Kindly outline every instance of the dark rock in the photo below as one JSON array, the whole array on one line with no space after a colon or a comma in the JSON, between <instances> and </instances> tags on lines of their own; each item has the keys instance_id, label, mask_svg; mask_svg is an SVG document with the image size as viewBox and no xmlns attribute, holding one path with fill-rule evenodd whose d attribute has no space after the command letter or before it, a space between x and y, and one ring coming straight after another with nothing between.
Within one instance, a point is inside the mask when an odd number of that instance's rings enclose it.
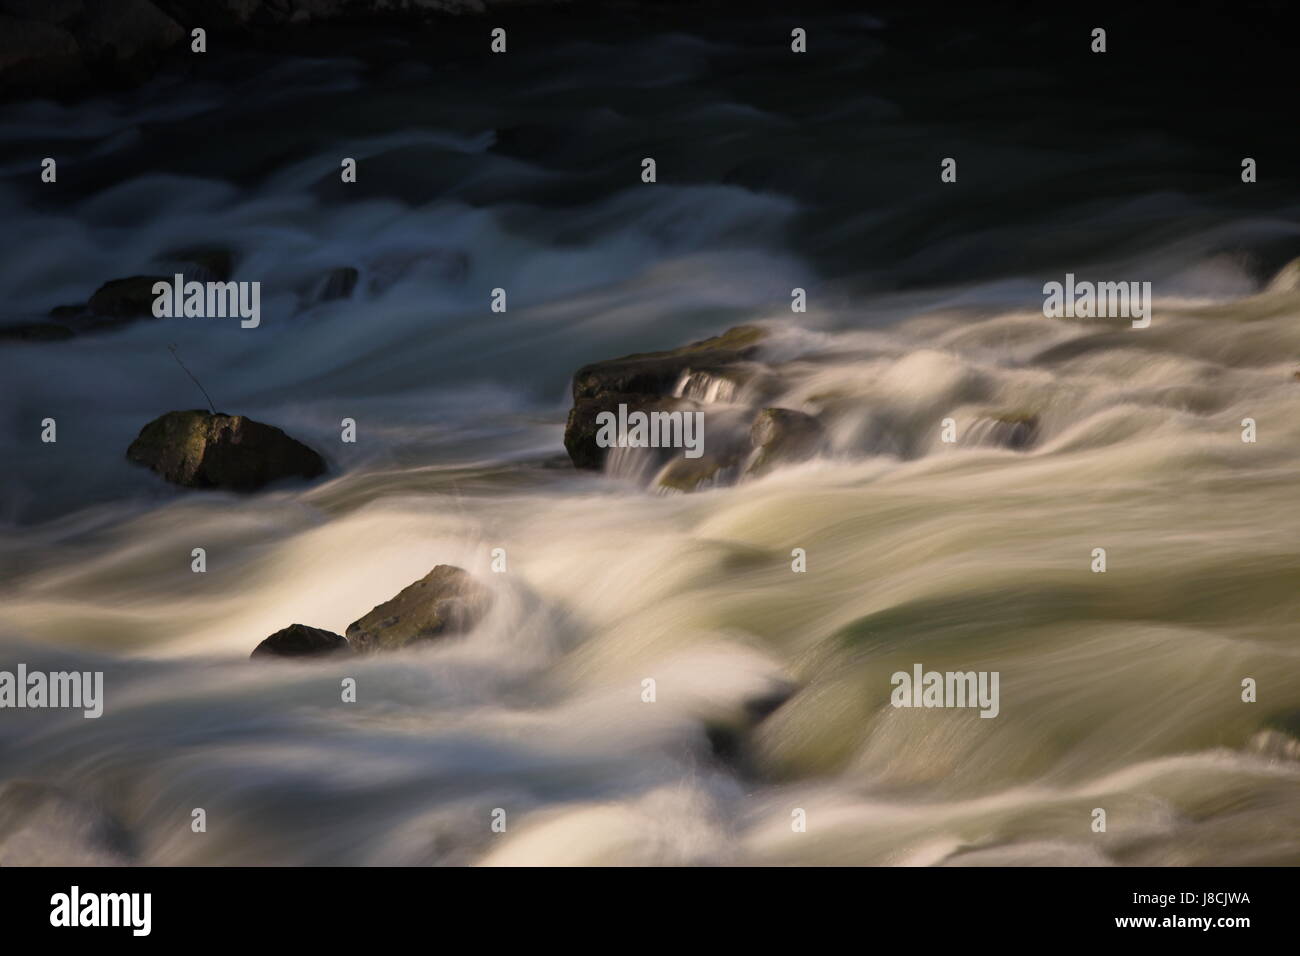
<instances>
[{"instance_id":1,"label":"dark rock","mask_svg":"<svg viewBox=\"0 0 1300 956\"><path fill-rule=\"evenodd\" d=\"M351 646L345 637L326 630L295 623L273 634L261 642L250 654L250 658L265 657L313 657L329 655L350 650Z\"/></svg>"},{"instance_id":2,"label":"dark rock","mask_svg":"<svg viewBox=\"0 0 1300 956\"><path fill-rule=\"evenodd\" d=\"M751 425L750 436L754 451L747 467L747 473L756 476L767 472L776 464L801 462L814 456L825 440L825 430L816 418L801 412L782 408L764 408Z\"/></svg>"},{"instance_id":3,"label":"dark rock","mask_svg":"<svg viewBox=\"0 0 1300 956\"><path fill-rule=\"evenodd\" d=\"M172 278L160 276L135 276L105 282L91 297L85 309L94 316L118 319L153 317L153 304L156 298L153 289L155 283L164 282L171 284Z\"/></svg>"},{"instance_id":4,"label":"dark rock","mask_svg":"<svg viewBox=\"0 0 1300 956\"><path fill-rule=\"evenodd\" d=\"M242 491L252 491L272 481L285 478L315 478L325 471L325 463L316 452L274 427L244 417L210 413L204 410L171 411L146 425L128 449L127 456L131 461L146 465L170 482L193 488L218 488Z\"/></svg>"},{"instance_id":5,"label":"dark rock","mask_svg":"<svg viewBox=\"0 0 1300 956\"><path fill-rule=\"evenodd\" d=\"M738 326L718 336L668 351L635 354L589 364L578 370L573 379L573 396L575 400L611 393L661 395L669 393L684 371L709 367L721 368L752 358L757 352L765 333L763 329L753 326Z\"/></svg>"},{"instance_id":6,"label":"dark rock","mask_svg":"<svg viewBox=\"0 0 1300 956\"><path fill-rule=\"evenodd\" d=\"M491 592L463 569L448 565L439 565L423 578L405 588L393 598L375 608L347 628L347 638L356 650L366 652L398 649L411 643L468 632L479 622L490 606Z\"/></svg>"},{"instance_id":7,"label":"dark rock","mask_svg":"<svg viewBox=\"0 0 1300 956\"><path fill-rule=\"evenodd\" d=\"M578 370L573 379L572 390L574 404L569 414L565 434L565 446L576 468L601 470L607 450L596 445L596 416L603 411L617 411L618 405L626 404L629 411L671 411L695 405L672 397L672 391L684 375L705 371L712 376L725 375L754 358L766 333L757 326L738 326L718 336L668 351L636 354L589 364Z\"/></svg>"},{"instance_id":8,"label":"dark rock","mask_svg":"<svg viewBox=\"0 0 1300 956\"><path fill-rule=\"evenodd\" d=\"M608 449L598 445L596 440L599 429L596 418L603 412L618 413L619 404L627 404L628 411L657 412L687 411L699 409L696 403L667 396L649 396L642 394L606 393L598 396L578 399L569 413L564 438L565 447L574 466L581 469L598 470L602 468Z\"/></svg>"}]
</instances>

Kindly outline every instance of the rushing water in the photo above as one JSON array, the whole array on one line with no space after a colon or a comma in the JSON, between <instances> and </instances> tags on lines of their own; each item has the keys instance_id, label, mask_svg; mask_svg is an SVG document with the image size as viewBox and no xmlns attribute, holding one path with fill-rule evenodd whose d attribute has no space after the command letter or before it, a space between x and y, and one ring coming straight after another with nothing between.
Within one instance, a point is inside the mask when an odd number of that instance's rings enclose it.
<instances>
[{"instance_id":1,"label":"rushing water","mask_svg":"<svg viewBox=\"0 0 1300 956\"><path fill-rule=\"evenodd\" d=\"M891 57L889 26L867 17L815 21L813 55L793 78L786 20L558 37L498 65L396 44L385 66L332 54L246 57L232 68L67 106L5 107L0 294L11 319L86 299L103 280L165 269L167 250L199 244L232 248L237 279L260 279L264 320L168 319L54 344L4 345L0 667L104 670L106 713L6 711L0 720L0 863L1300 863L1300 286L1270 281L1286 250L1300 255L1300 207L1278 182L1240 183L1200 130L1178 125L1141 130L1130 107L1108 121L1127 133L1092 139L1050 117L1016 123L1062 94L1049 75L1004 63L971 72L971 49ZM700 339L743 321L768 328L766 404L817 413L827 428L825 453L762 478L686 495L657 495L641 480L573 471L561 454L569 375L584 362ZM223 410L271 422L320 449L330 477L248 496L178 491L126 461L125 448L146 420L203 402L166 347L173 343ZM470 636L409 651L326 663L249 663L248 652L294 621L338 631L440 562L473 571L497 592L490 616ZM1041 285L1065 274L1153 282L1155 319L1142 328L1044 318ZM893 709L889 675L920 662L928 670L989 670L1001 675L996 720L970 710ZM352 298L318 301L322 276L352 265L361 274ZM1010 448L1002 418L1034 420L1032 441ZM59 187L31 185L44 155L60 156ZM719 412L747 397L694 383ZM959 184L939 184L943 156L960 157ZM339 160L361 162L356 186L338 184ZM656 156L660 182L639 182L641 157ZM58 420L58 443L39 442L41 418ZM806 314L791 313L790 288L809 292ZM943 443L940 421L961 422L961 441ZM359 700L340 702L340 679L355 677ZM355 445L339 442L339 421L358 423ZM189 552L208 550L208 572L193 574ZM1258 682L1259 702L1241 702L1241 680ZM491 290L505 288L508 312L488 309ZM191 832L191 810L205 808L209 831ZM807 573L791 572L791 549L806 550ZM494 574L492 548L505 548L509 570ZM1258 442L1241 441L1243 418L1257 422ZM657 701L642 702L642 679L656 680Z\"/></svg>"}]
</instances>

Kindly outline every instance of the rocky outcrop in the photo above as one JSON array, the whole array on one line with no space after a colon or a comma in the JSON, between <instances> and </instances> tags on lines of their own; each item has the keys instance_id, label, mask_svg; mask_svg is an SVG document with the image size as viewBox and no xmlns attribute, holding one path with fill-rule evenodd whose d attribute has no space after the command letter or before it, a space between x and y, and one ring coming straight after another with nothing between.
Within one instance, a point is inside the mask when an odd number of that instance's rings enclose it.
<instances>
[{"instance_id":1,"label":"rocky outcrop","mask_svg":"<svg viewBox=\"0 0 1300 956\"><path fill-rule=\"evenodd\" d=\"M317 477L325 471L325 462L316 452L274 427L247 418L199 410L169 412L147 424L127 450L127 459L148 466L168 481L187 487L253 491L273 481L288 478L308 479Z\"/></svg>"},{"instance_id":2,"label":"rocky outcrop","mask_svg":"<svg viewBox=\"0 0 1300 956\"><path fill-rule=\"evenodd\" d=\"M250 653L250 658L269 657L297 658L331 656L340 652L347 652L352 650L348 640L341 635L322 629L295 623L267 637Z\"/></svg>"},{"instance_id":3,"label":"rocky outcrop","mask_svg":"<svg viewBox=\"0 0 1300 956\"><path fill-rule=\"evenodd\" d=\"M405 588L390 600L379 605L346 629L347 639L356 650L366 652L398 649L414 643L468 632L482 619L492 603L489 590L461 568L449 565L438 565L423 578Z\"/></svg>"},{"instance_id":4,"label":"rocky outcrop","mask_svg":"<svg viewBox=\"0 0 1300 956\"><path fill-rule=\"evenodd\" d=\"M572 391L574 403L567 420L564 443L576 468L599 471L603 466L607 449L597 446L597 415L604 411L616 411L621 403L631 411L669 411L699 407L685 398L672 395L678 384L688 385L694 376L706 375L740 382L752 372L751 363L765 335L764 329L754 326L738 326L718 336L668 351L635 354L590 364L580 368L573 378Z\"/></svg>"}]
</instances>

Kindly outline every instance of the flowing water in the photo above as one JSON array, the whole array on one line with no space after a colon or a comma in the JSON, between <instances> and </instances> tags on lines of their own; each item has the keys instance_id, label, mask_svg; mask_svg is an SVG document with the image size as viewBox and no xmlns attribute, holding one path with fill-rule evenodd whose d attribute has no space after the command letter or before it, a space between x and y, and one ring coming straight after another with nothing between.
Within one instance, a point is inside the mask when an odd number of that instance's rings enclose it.
<instances>
[{"instance_id":1,"label":"flowing water","mask_svg":"<svg viewBox=\"0 0 1300 956\"><path fill-rule=\"evenodd\" d=\"M647 22L632 39L611 23L532 44L519 32L507 63L379 37L381 57L248 53L219 69L73 105L11 104L0 119L0 297L12 319L85 300L105 279L167 270L168 250L204 243L236 251L236 279L262 281L262 326L244 331L235 319L163 319L63 342L2 347L0 666L105 672L105 716L7 710L0 721L0 863L286 864L753 863L955 864L1247 864L1300 862L1300 587L1300 285L1272 275L1300 246L1295 183L1239 184L1235 144L1225 161L1210 124L1142 126L1136 101L1114 106L1104 138L1059 123L1047 110L1063 96L1090 117L1117 101L1064 84L1043 66L981 61L969 44L920 48L869 16L813 20L814 56L795 74L780 17L733 26ZM742 322L765 327L763 403L818 414L828 438L817 458L696 494L658 494L634 462L602 474L573 471L562 452L569 375L585 362L702 339ZM329 477L244 496L176 490L123 457L142 424L166 410L204 404L166 348L173 344L222 410L277 424L327 456ZM442 562L470 569L497 594L490 615L471 635L392 654L309 664L247 661L260 639L294 621L338 631ZM1065 276L1154 283L1153 324L1044 318L1042 283ZM891 674L924 669L1000 672L1000 713L890 707ZM718 380L682 383L722 420L752 397ZM344 265L360 273L351 298L322 299L323 276ZM43 155L60 156L58 187L31 185ZM939 183L939 159L960 156L959 183ZM341 157L360 160L356 185L337 182ZM658 183L639 182L641 157L657 157ZM808 289L808 312L791 313L791 288ZM38 440L44 417L57 419L58 443ZM506 314L487 308L495 287L509 291ZM206 548L208 572L191 573L192 548ZM357 420L357 444L338 440L345 417ZM340 701L342 678L356 678L357 703ZM940 439L945 417L960 424L959 442ZM1258 703L1242 702L1242 679L1258 682ZM207 811L207 833L191 832L193 808ZM507 573L492 573L492 549L505 548Z\"/></svg>"}]
</instances>

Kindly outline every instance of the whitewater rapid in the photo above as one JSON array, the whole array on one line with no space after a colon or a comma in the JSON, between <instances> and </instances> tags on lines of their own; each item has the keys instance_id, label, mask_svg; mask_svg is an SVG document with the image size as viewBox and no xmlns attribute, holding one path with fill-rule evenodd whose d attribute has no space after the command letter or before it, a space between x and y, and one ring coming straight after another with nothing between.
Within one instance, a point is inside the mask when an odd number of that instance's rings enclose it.
<instances>
[{"instance_id":1,"label":"whitewater rapid","mask_svg":"<svg viewBox=\"0 0 1300 956\"><path fill-rule=\"evenodd\" d=\"M202 239L237 252L236 278L264 281L260 329L206 320L142 321L114 333L3 349L0 664L105 671L105 716L9 712L0 723L0 863L277 864L1279 864L1300 862L1300 771L1293 738L1300 704L1300 515L1295 492L1300 459L1300 292L1220 250L1300 234L1293 209L1230 215L1088 259L1090 275L1153 281L1152 326L1043 317L1041 284L1079 266L874 289L828 279L790 237L804 210L790 196L731 183L628 185L579 203L554 198L575 184L552 169L496 153L497 128L412 116L429 72L398 71L374 107L403 119L324 147L313 137L263 174L203 172L197 146L185 172L130 172L51 213L6 180L0 286L14 316L38 315ZM562 452L568 377L585 362L702 339L743 321L764 327L767 404L817 414L828 432L822 455L757 479L689 494L658 494L642 480L572 470ZM275 423L323 452L330 476L249 496L179 491L124 460L126 444L157 413L202 404L166 350L173 343L224 410ZM248 662L258 641L293 622L342 630L439 563L463 566L496 592L490 616L468 636L388 655L306 664ZM0 124L0 136L25 142L71 125L83 131L82 165L136 155L141 131L234 107L240 91L213 84L160 109L144 92L79 108L25 107ZM891 708L889 675L918 663L934 669L1001 673L1001 713ZM327 199L340 154L453 181L435 195ZM324 129L333 97L357 87L353 63L294 61L276 66L288 103L321 107L304 122ZM785 128L783 118L710 89L677 116L688 129ZM718 44L668 35L638 50L678 83L701 77ZM314 301L322 273L353 265L360 290L350 300ZM933 269L988 240L978 227L930 250ZM1128 233L1125 216L1108 206L1076 221L1101 236ZM632 127L616 110L577 106L585 130ZM1138 209L1176 218L1188 197L1153 191ZM1010 448L998 421L1033 419L1033 440ZM839 255L848 247L839 220L814 237ZM851 116L890 116L888 104L865 92ZM36 440L44 416L60 422L56 447ZM1021 225L1010 243L1032 244L1047 223ZM808 313L790 312L791 288L809 290ZM487 310L496 286L511 296L507 314ZM357 420L358 443L339 442L342 418ZM747 396L714 388L715 412ZM1258 680L1258 703L1241 702L1242 679ZM207 572L191 572L192 548L206 548ZM1090 830L1094 808L1108 810L1108 832ZM339 699L346 677L357 680L356 704ZM1091 571L1094 548L1107 550L1107 572ZM191 831L193 809L206 810L207 833ZM942 441L943 419L955 420L959 441ZM890 229L883 213L853 228ZM548 93L579 87L555 73ZM921 249L899 271L920 276Z\"/></svg>"}]
</instances>

